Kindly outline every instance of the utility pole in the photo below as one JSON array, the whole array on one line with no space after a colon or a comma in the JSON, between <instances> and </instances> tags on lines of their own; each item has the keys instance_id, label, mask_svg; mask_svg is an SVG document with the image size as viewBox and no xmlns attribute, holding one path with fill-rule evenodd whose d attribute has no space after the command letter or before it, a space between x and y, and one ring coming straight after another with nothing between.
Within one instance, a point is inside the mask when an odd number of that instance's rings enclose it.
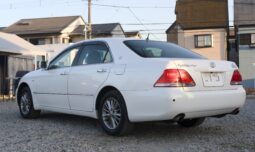
<instances>
[{"instance_id":1,"label":"utility pole","mask_svg":"<svg viewBox=\"0 0 255 152\"><path fill-rule=\"evenodd\" d=\"M229 41L230 37L230 33L229 20L229 12L228 3L229 5L228 0L226 2L227 20L226 30L227 34L226 42L227 48L227 61L230 61L230 55L231 57L230 52L231 52L230 47L230 42Z\"/></svg>"},{"instance_id":2,"label":"utility pole","mask_svg":"<svg viewBox=\"0 0 255 152\"><path fill-rule=\"evenodd\" d=\"M91 0L88 0L88 30L87 31L88 35L87 33L88 39L90 39L92 38L92 32L91 19Z\"/></svg>"},{"instance_id":3,"label":"utility pole","mask_svg":"<svg viewBox=\"0 0 255 152\"><path fill-rule=\"evenodd\" d=\"M237 25L235 25L235 29L236 43L236 49L237 55L236 60L237 58L236 63L239 68L239 53L240 47L239 49L240 45L240 39L239 30L239 26Z\"/></svg>"}]
</instances>

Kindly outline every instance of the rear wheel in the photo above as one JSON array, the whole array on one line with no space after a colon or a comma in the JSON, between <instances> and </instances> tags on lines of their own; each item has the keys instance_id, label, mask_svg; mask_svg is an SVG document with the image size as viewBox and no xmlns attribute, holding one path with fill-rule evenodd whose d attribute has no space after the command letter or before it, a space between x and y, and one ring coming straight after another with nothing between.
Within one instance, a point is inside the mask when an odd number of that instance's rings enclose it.
<instances>
[{"instance_id":1,"label":"rear wheel","mask_svg":"<svg viewBox=\"0 0 255 152\"><path fill-rule=\"evenodd\" d=\"M22 88L22 89L18 98L19 98L18 100L18 104L21 116L24 118L35 118L39 116L40 114L40 110L36 110L34 109L32 97L30 89L27 87L26 87Z\"/></svg>"},{"instance_id":2,"label":"rear wheel","mask_svg":"<svg viewBox=\"0 0 255 152\"><path fill-rule=\"evenodd\" d=\"M205 118L196 118L192 119L185 119L181 121L178 122L179 125L185 127L195 127L200 125L204 122Z\"/></svg>"},{"instance_id":3,"label":"rear wheel","mask_svg":"<svg viewBox=\"0 0 255 152\"><path fill-rule=\"evenodd\" d=\"M125 102L122 96L118 91L114 90L107 92L101 99L98 111L99 120L102 127L105 132L110 135L123 135L131 131L133 127L133 126L129 121L125 104Z\"/></svg>"}]
</instances>

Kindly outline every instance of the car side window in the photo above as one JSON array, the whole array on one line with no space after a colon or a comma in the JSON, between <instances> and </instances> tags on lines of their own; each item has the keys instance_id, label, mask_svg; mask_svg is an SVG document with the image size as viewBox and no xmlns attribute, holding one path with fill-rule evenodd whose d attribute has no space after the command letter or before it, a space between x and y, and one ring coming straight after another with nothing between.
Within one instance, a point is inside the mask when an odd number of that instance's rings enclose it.
<instances>
[{"instance_id":1,"label":"car side window","mask_svg":"<svg viewBox=\"0 0 255 152\"><path fill-rule=\"evenodd\" d=\"M77 65L86 65L93 64L108 63L112 62L112 57L108 49L105 45L97 44L92 44L90 45L86 45L81 51L78 61Z\"/></svg>"},{"instance_id":2,"label":"car side window","mask_svg":"<svg viewBox=\"0 0 255 152\"><path fill-rule=\"evenodd\" d=\"M59 68L68 67L72 66L72 64L79 50L79 47L75 47L77 48L72 48L66 51L55 59L49 66L50 69L55 69Z\"/></svg>"}]
</instances>

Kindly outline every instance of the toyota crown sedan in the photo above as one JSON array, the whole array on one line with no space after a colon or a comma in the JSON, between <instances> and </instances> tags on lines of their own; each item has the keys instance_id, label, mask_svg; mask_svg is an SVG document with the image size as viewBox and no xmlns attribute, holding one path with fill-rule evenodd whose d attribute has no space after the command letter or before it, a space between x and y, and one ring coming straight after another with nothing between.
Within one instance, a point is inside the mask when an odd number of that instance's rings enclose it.
<instances>
[{"instance_id":1,"label":"toyota crown sedan","mask_svg":"<svg viewBox=\"0 0 255 152\"><path fill-rule=\"evenodd\" d=\"M18 104L21 116L25 118L35 118L39 116L41 110L46 110L50 111L91 117L99 120L100 124L105 132L110 135L122 135L131 131L134 123L150 121L162 121L175 122L184 127L193 127L202 124L206 117L222 117L228 114L237 114L245 102L245 91L242 85L242 78L235 63L226 61L221 61L209 60L189 50L183 48L174 44L159 41L128 39L107 38L80 42L72 45L64 50L51 61L46 68L29 73L22 78L19 84L16 94Z\"/></svg>"}]
</instances>

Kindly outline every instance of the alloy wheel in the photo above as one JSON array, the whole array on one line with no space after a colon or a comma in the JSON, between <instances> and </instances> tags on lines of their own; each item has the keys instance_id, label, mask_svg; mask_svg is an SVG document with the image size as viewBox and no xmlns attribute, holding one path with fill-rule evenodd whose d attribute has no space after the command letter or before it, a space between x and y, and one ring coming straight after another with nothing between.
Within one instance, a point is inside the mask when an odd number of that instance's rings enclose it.
<instances>
[{"instance_id":1,"label":"alloy wheel","mask_svg":"<svg viewBox=\"0 0 255 152\"><path fill-rule=\"evenodd\" d=\"M104 124L108 127L106 128L112 129L116 129L119 125L121 121L121 108L119 103L116 99L111 97L111 98L106 99L103 105L102 110L102 116Z\"/></svg>"},{"instance_id":2,"label":"alloy wheel","mask_svg":"<svg viewBox=\"0 0 255 152\"><path fill-rule=\"evenodd\" d=\"M30 103L29 94L26 92L24 92L20 99L20 106L21 112L25 115L27 115L29 113L31 104Z\"/></svg>"}]
</instances>

